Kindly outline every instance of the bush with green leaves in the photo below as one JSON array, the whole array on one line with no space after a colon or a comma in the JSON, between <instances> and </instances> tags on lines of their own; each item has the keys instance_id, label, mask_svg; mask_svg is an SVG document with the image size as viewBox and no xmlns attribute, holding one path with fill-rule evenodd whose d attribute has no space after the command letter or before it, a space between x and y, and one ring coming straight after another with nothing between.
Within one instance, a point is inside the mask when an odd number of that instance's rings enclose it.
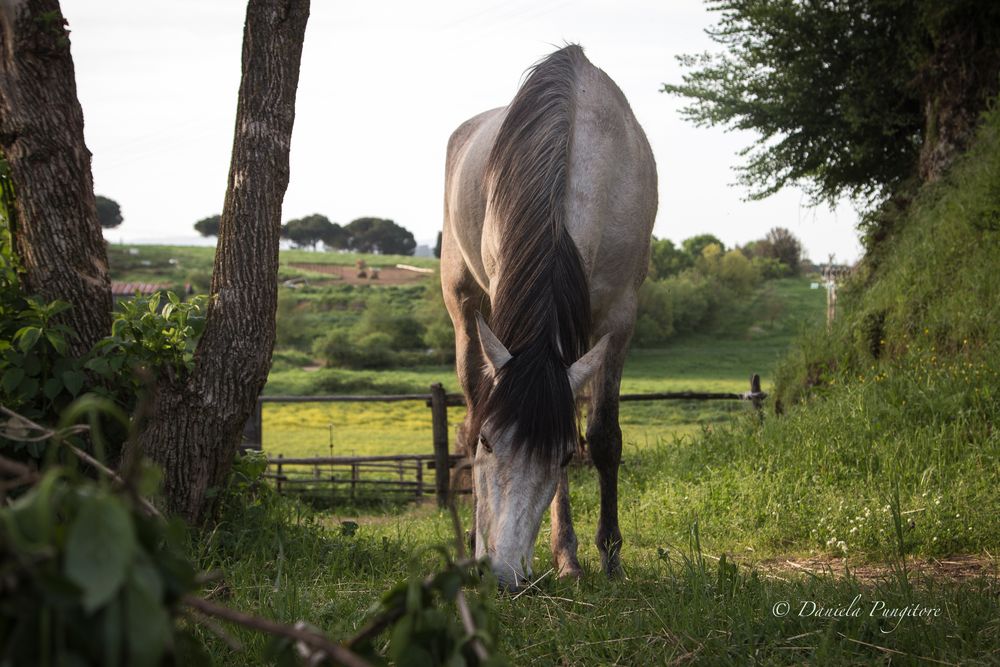
<instances>
[{"instance_id":1,"label":"bush with green leaves","mask_svg":"<svg viewBox=\"0 0 1000 667\"><path fill-rule=\"evenodd\" d=\"M166 523L145 513L135 500L133 489L113 489L109 484L88 479L69 467L57 466L48 468L33 488L13 502L0 507L0 641L0 663L13 665L44 664L157 666L180 643L191 640L186 631L175 626L174 619L181 596L195 588L195 570L185 557L186 529L179 521ZM137 492L148 491L156 476L146 475Z\"/></svg>"},{"instance_id":2,"label":"bush with green leaves","mask_svg":"<svg viewBox=\"0 0 1000 667\"><path fill-rule=\"evenodd\" d=\"M147 297L137 295L134 299L120 301L113 317L111 334L96 344L85 365L100 376L122 380L116 384L139 388L143 374L154 377L161 373L181 377L193 370L196 343L205 326L208 296L199 295L183 302L174 292L167 292L165 305L161 293L157 292ZM123 370L128 373L128 382L115 377Z\"/></svg>"}]
</instances>

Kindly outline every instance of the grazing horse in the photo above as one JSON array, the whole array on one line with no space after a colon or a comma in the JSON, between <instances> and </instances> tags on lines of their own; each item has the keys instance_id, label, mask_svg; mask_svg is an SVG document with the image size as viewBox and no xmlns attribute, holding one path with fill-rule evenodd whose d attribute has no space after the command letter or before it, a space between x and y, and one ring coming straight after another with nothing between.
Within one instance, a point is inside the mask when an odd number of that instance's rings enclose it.
<instances>
[{"instance_id":1,"label":"grazing horse","mask_svg":"<svg viewBox=\"0 0 1000 667\"><path fill-rule=\"evenodd\" d=\"M588 61L579 45L569 45L535 64L510 105L474 116L452 133L447 150L445 209L441 256L441 277L445 301L455 329L457 373L470 409L457 447L473 457L476 557L487 557L502 586L513 590L530 576L533 549L545 507L551 503L551 548L559 576L581 575L570 511L566 467L578 445L576 400L592 378L586 438L599 476L601 501L596 541L606 573L617 573L622 540L617 517L617 477L622 445L618 416L618 396L625 353L634 328L638 290L647 272L651 233L657 206L657 177L652 151L622 92L606 74Z\"/></svg>"}]
</instances>

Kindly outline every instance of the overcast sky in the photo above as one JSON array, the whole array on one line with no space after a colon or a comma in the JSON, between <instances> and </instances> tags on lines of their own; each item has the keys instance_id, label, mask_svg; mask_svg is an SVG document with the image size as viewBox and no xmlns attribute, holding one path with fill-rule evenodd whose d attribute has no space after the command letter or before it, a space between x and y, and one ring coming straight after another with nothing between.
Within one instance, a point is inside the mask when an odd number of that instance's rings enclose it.
<instances>
[{"instance_id":1,"label":"overcast sky","mask_svg":"<svg viewBox=\"0 0 1000 667\"><path fill-rule=\"evenodd\" d=\"M812 209L799 191L785 191L762 202L747 202L745 189L733 185L737 151L753 138L749 135L695 127L679 118L682 101L659 92L662 82L681 80L675 55L714 48L703 32L714 20L699 0L458 0L341 2L313 0L304 48L291 153L291 181L284 201L283 220L318 212L343 225L360 216L388 217L412 231L419 242L432 243L441 225L445 145L452 130L472 114L509 103L527 67L565 41L581 43L592 63L605 70L622 88L652 145L659 171L659 211L654 234L678 241L698 233L713 233L729 245L762 237L772 226L785 226L801 238L810 258L823 261L830 252L842 261L858 258L857 217L851 206ZM198 219L221 212L230 155L237 96L245 3L238 0L61 0L69 26L87 143L93 154L95 191L120 202L126 222L105 235L114 242L198 242L191 225Z\"/></svg>"}]
</instances>

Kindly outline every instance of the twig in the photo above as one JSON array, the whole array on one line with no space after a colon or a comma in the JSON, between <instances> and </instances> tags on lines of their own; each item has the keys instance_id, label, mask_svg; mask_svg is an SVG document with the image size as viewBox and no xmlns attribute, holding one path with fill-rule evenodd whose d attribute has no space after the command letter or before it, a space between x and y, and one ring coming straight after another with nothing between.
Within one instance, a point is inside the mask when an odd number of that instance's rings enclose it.
<instances>
[{"instance_id":1,"label":"twig","mask_svg":"<svg viewBox=\"0 0 1000 667\"><path fill-rule=\"evenodd\" d=\"M456 594L455 602L466 633L471 637L471 644L473 649L480 661L485 662L488 658L488 653L477 635L478 631L467 602L463 589L459 587ZM465 560L466 554L461 523L453 497L449 505L455 536L457 554L460 560Z\"/></svg>"},{"instance_id":2,"label":"twig","mask_svg":"<svg viewBox=\"0 0 1000 667\"><path fill-rule=\"evenodd\" d=\"M550 568L548 570L532 582L528 582L526 586L522 588L519 592L512 597L512 600L516 600L520 597L525 593L533 588L537 588L537 584L543 579L553 572L555 568ZM541 588L537 590L541 592Z\"/></svg>"},{"instance_id":3,"label":"twig","mask_svg":"<svg viewBox=\"0 0 1000 667\"><path fill-rule=\"evenodd\" d=\"M37 471L25 464L0 456L0 472L2 472L17 477L37 477Z\"/></svg>"},{"instance_id":4,"label":"twig","mask_svg":"<svg viewBox=\"0 0 1000 667\"><path fill-rule=\"evenodd\" d=\"M347 667L372 667L369 663L343 646L334 642L322 634L278 623L265 618L257 617L214 603L192 595L184 595L181 601L186 605L206 615L218 618L252 629L297 640L313 648L324 652L334 661Z\"/></svg>"},{"instance_id":5,"label":"twig","mask_svg":"<svg viewBox=\"0 0 1000 667\"><path fill-rule=\"evenodd\" d=\"M57 431L46 428L21 415L1 405L0 411L13 418L21 420L27 426L46 434L42 439L54 438L59 435L60 442L68 448L79 458L109 477L122 486L126 486L125 481L115 472L96 459L77 447L61 439L64 434L82 433L90 428L83 425L78 425L62 431ZM146 499L136 495L137 500L142 508L150 515L162 519L162 513Z\"/></svg>"},{"instance_id":6,"label":"twig","mask_svg":"<svg viewBox=\"0 0 1000 667\"><path fill-rule=\"evenodd\" d=\"M233 651L241 652L243 649L241 642L227 632L211 617L195 609L192 608L185 610L185 615L195 622L203 625L224 642Z\"/></svg>"},{"instance_id":7,"label":"twig","mask_svg":"<svg viewBox=\"0 0 1000 667\"><path fill-rule=\"evenodd\" d=\"M837 634L850 642L879 650L884 652L917 658L923 660L953 667L958 664L943 661L923 656L919 656L901 651L850 638L839 632Z\"/></svg>"}]
</instances>

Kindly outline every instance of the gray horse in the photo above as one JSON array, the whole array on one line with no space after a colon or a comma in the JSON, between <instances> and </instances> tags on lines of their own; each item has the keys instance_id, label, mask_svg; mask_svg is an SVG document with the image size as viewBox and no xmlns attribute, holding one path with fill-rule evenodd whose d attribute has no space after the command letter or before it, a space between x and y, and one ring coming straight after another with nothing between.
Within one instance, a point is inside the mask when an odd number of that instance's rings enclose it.
<instances>
[{"instance_id":1,"label":"gray horse","mask_svg":"<svg viewBox=\"0 0 1000 667\"><path fill-rule=\"evenodd\" d=\"M622 444L618 416L618 397L624 356L635 325L638 289L647 272L651 232L657 208L657 177L651 149L622 92L610 78L588 61L580 47L572 44L548 56L533 67L510 105L477 115L456 129L448 143L441 273L444 296L456 333L457 371L470 411L460 431L459 449L473 455L476 557L487 556L503 587L514 589L530 576L533 549L545 507L551 503L551 548L559 576L581 575L570 511L566 467L578 444L576 400L592 378L586 437L600 481L601 505L596 540L605 572L613 575L620 567L621 536L617 513L617 476Z\"/></svg>"}]
</instances>

